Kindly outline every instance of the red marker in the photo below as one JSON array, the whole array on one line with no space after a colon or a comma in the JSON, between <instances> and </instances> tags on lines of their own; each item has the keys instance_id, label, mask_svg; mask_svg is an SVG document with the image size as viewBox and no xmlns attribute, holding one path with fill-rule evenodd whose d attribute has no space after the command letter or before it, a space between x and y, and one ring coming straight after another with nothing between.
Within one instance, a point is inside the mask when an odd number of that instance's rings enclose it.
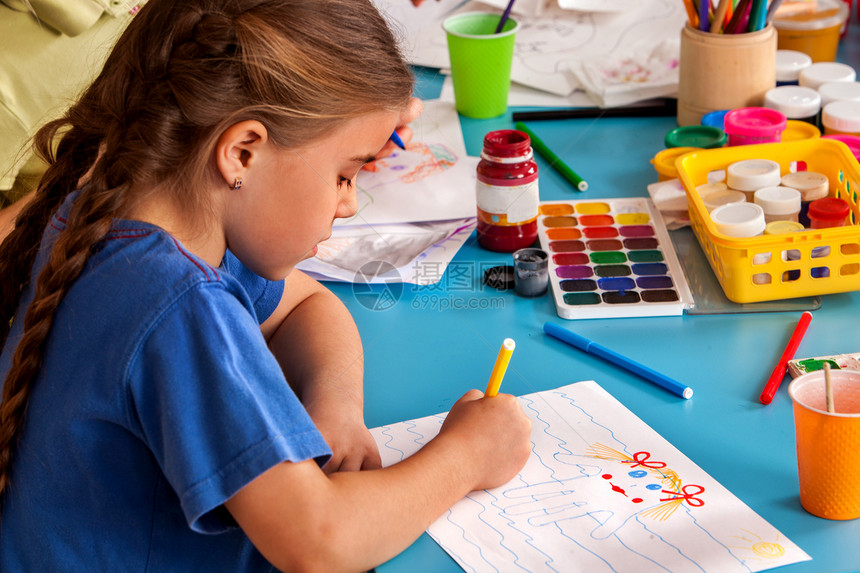
<instances>
[{"instance_id":1,"label":"red marker","mask_svg":"<svg viewBox=\"0 0 860 573\"><path fill-rule=\"evenodd\" d=\"M760 401L764 404L769 404L772 400L785 375L788 361L792 359L805 333L812 318L812 314L808 311L804 311L790 338L787 346L766 384L764 389L760 397Z\"/></svg>"}]
</instances>

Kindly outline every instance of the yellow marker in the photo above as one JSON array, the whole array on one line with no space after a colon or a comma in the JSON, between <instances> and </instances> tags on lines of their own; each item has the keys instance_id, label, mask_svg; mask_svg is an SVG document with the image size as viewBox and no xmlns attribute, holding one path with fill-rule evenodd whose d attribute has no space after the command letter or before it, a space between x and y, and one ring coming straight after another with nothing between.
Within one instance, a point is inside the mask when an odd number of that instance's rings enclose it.
<instances>
[{"instance_id":1,"label":"yellow marker","mask_svg":"<svg viewBox=\"0 0 860 573\"><path fill-rule=\"evenodd\" d=\"M513 352L515 348L515 341L510 338L506 338L503 342L498 355L485 392L486 397L497 395Z\"/></svg>"}]
</instances>

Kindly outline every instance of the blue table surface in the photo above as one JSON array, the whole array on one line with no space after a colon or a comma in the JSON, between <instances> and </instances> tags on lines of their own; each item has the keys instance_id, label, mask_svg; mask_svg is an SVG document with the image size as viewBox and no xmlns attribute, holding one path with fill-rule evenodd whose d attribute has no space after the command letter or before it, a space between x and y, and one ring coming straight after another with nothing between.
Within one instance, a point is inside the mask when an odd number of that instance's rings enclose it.
<instances>
[{"instance_id":1,"label":"blue table surface","mask_svg":"<svg viewBox=\"0 0 860 573\"><path fill-rule=\"evenodd\" d=\"M397 302L385 310L377 310L350 284L326 283L351 310L360 331L366 355L366 424L373 427L446 411L469 388L484 388L503 337L512 337L518 343L501 391L518 395L547 390L576 381L592 379L811 556L813 560L782 568L787 573L857 571L860 567L860 520L834 521L813 517L799 503L792 405L786 392L787 378L768 407L757 400L801 313L785 312L567 321L559 318L549 296L529 300L482 286L480 273L489 266L511 263L510 254L491 253L478 246L473 232L437 285L391 287ZM533 122L532 128L566 162L590 182L588 192L578 193L542 159L538 158L541 200L590 199L648 195L646 186L658 179L650 160L663 146L664 133L677 126L674 118L602 119ZM795 356L803 357L860 352L860 334L855 313L860 309L860 292L825 295ZM542 333L543 322L552 320L694 388L692 400L683 400L593 356L580 352ZM377 568L380 573L456 572L461 568L425 534L399 556ZM513 127L511 112L491 120L460 119L469 155L478 155L485 132ZM860 69L860 28L854 15L847 35L841 44L838 59ZM432 70L419 70L419 94L427 99L437 95L441 83Z\"/></svg>"}]
</instances>

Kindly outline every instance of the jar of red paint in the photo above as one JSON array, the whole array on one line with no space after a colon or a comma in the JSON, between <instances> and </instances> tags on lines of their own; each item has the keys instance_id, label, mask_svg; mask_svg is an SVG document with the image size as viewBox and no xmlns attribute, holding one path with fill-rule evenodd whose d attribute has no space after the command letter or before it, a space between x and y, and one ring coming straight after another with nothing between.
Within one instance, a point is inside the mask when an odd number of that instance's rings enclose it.
<instances>
[{"instance_id":1,"label":"jar of red paint","mask_svg":"<svg viewBox=\"0 0 860 573\"><path fill-rule=\"evenodd\" d=\"M537 218L539 206L538 177L538 168L534 159L529 135L517 130L500 130L487 133L484 138L481 159L477 167L476 201L477 205L477 236L479 244L486 249L499 252L511 252L532 245L537 237Z\"/></svg>"}]
</instances>

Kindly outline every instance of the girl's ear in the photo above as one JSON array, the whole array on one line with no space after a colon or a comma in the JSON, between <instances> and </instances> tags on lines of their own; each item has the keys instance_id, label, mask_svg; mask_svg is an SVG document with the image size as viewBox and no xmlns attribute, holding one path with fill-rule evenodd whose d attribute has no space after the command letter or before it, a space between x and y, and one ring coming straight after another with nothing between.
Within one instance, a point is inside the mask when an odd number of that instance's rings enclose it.
<instances>
[{"instance_id":1,"label":"girl's ear","mask_svg":"<svg viewBox=\"0 0 860 573\"><path fill-rule=\"evenodd\" d=\"M262 151L268 141L268 132L263 124L255 120L246 120L231 126L222 133L216 145L215 158L217 167L226 184L232 188L238 188L237 182L241 182L245 178L248 171L259 158Z\"/></svg>"}]
</instances>

